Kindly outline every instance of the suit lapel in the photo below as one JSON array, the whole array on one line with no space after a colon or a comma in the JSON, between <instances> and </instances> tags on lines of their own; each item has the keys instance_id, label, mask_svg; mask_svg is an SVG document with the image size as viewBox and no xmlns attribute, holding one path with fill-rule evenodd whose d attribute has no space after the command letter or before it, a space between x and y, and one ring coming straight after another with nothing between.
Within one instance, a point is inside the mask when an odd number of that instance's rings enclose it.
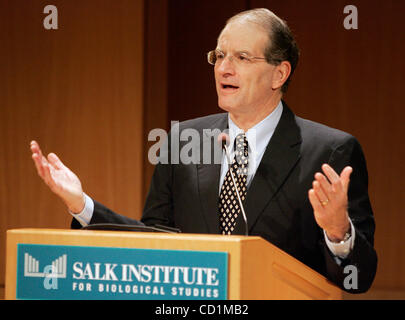
<instances>
[{"instance_id":1,"label":"suit lapel","mask_svg":"<svg viewBox=\"0 0 405 320\"><path fill-rule=\"evenodd\" d=\"M299 159L300 157L300 146L301 138L298 126L296 124L294 115L283 101L284 106L282 115L274 133L267 147L259 166L248 190L245 206L246 215L248 220L249 230L253 227L260 215L280 188ZM244 228L243 220L238 219L236 233L243 234Z\"/></svg>"},{"instance_id":2,"label":"suit lapel","mask_svg":"<svg viewBox=\"0 0 405 320\"><path fill-rule=\"evenodd\" d=\"M206 164L205 165L201 159L201 164L197 164L197 171L198 191L202 208L202 212L207 224L209 234L210 233L219 233L218 198L219 200L219 186L220 180L221 164L213 164L214 150L215 144L217 144L217 136L211 138L211 163ZM223 114L223 117L214 123L209 125L211 130L218 129L222 132L228 127L227 114ZM201 155L203 155L203 151L201 148Z\"/></svg>"}]
</instances>

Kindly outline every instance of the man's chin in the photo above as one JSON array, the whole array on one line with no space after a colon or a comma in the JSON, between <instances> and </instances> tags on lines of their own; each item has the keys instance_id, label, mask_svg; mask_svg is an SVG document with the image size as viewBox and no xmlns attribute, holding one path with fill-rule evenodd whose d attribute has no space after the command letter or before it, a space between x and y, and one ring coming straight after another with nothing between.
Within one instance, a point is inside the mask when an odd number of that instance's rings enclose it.
<instances>
[{"instance_id":1,"label":"man's chin","mask_svg":"<svg viewBox=\"0 0 405 320\"><path fill-rule=\"evenodd\" d=\"M231 103L223 101L224 100L220 99L218 101L218 107L227 112L231 112L236 109L235 105Z\"/></svg>"}]
</instances>

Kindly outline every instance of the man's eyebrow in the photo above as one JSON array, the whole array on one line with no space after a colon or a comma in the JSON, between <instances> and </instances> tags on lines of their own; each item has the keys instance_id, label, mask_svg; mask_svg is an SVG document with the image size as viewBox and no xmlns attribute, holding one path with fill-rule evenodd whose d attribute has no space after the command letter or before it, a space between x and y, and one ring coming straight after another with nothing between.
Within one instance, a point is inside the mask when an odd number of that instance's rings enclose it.
<instances>
[{"instance_id":1,"label":"man's eyebrow","mask_svg":"<svg viewBox=\"0 0 405 320\"><path fill-rule=\"evenodd\" d=\"M248 55L252 55L252 53L250 51L246 50L236 50L231 52L234 52L232 53L244 54ZM225 51L220 49L221 48L217 48L214 50L221 52L221 53L225 53Z\"/></svg>"},{"instance_id":2,"label":"man's eyebrow","mask_svg":"<svg viewBox=\"0 0 405 320\"><path fill-rule=\"evenodd\" d=\"M236 53L243 54L252 55L251 52L250 52L247 50L238 50L240 51L235 51Z\"/></svg>"}]
</instances>

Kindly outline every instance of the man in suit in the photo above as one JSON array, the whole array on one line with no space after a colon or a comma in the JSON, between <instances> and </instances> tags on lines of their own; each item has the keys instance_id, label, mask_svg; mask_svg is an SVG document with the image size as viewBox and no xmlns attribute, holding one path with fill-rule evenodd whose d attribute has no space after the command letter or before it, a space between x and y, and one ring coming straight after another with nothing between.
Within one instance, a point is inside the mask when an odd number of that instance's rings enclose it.
<instances>
[{"instance_id":1,"label":"man in suit","mask_svg":"<svg viewBox=\"0 0 405 320\"><path fill-rule=\"evenodd\" d=\"M368 195L368 177L364 155L357 140L349 134L295 116L282 98L298 60L298 48L286 23L267 9L256 9L240 13L228 20L218 39L217 48L208 54L208 61L213 64L219 105L226 113L181 122L177 129L180 134L193 129L201 139L196 142L201 151L193 163L173 163L170 151L166 160L156 165L141 221L133 220L112 211L83 193L79 179L52 153L45 158L36 142L31 143L33 158L39 174L53 191L64 201L74 217L72 227L77 228L91 223L158 224L180 228L183 232L198 233L247 234L261 236L327 277L343 289L353 293L365 292L371 286L376 270L377 258L373 243L375 225ZM220 162L204 161L203 139L207 138L207 132L220 132L229 131L229 148L235 157L222 156ZM345 282L347 265L356 266L359 281L348 288ZM244 213L239 203L239 197L245 209L247 226L245 226ZM188 142L178 141L180 151ZM216 135L208 140L215 146ZM174 140L168 138L168 151Z\"/></svg>"}]
</instances>

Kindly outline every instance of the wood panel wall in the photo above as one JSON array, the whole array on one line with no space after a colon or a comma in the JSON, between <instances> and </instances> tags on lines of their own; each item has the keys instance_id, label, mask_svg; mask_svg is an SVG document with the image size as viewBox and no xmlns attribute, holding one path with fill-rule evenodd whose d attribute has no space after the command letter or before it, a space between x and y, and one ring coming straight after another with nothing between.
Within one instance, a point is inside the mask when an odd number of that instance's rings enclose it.
<instances>
[{"instance_id":1,"label":"wood panel wall","mask_svg":"<svg viewBox=\"0 0 405 320\"><path fill-rule=\"evenodd\" d=\"M45 30L43 26L43 9L49 1L1 0L0 5L0 137L1 144L0 161L0 284L4 284L5 248L5 229L22 227L55 228L69 228L71 218L63 205L40 180L32 163L29 146L31 139L39 141L46 153L54 152L80 177L85 191L91 196L114 209L135 218L139 217L143 206L143 128L144 24L143 1L122 0L118 1L97 0L73 1L56 0L51 2L58 8L59 30Z\"/></svg>"},{"instance_id":2,"label":"wood panel wall","mask_svg":"<svg viewBox=\"0 0 405 320\"><path fill-rule=\"evenodd\" d=\"M168 0L155 0L151 1L145 1L145 50L144 97L144 147L143 178L144 176L143 194L146 198L154 168L154 167L148 160L148 149L155 144L155 141L148 141L148 135L150 131L156 128L160 128L168 131L169 127L168 114Z\"/></svg>"}]
</instances>

